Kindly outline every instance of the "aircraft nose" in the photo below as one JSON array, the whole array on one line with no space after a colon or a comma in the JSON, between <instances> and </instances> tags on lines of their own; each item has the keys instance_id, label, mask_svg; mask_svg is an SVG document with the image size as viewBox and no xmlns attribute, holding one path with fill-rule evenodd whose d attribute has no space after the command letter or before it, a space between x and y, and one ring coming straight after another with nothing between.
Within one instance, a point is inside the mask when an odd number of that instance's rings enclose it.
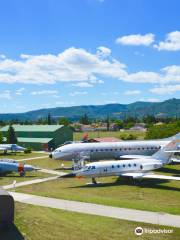
<instances>
[{"instance_id":1,"label":"aircraft nose","mask_svg":"<svg viewBox=\"0 0 180 240\"><path fill-rule=\"evenodd\" d=\"M24 170L27 171L32 171L36 169L32 166L30 165L24 165Z\"/></svg>"},{"instance_id":2,"label":"aircraft nose","mask_svg":"<svg viewBox=\"0 0 180 240\"><path fill-rule=\"evenodd\" d=\"M70 173L60 176L60 178L72 178L76 177L76 174L74 173Z\"/></svg>"}]
</instances>

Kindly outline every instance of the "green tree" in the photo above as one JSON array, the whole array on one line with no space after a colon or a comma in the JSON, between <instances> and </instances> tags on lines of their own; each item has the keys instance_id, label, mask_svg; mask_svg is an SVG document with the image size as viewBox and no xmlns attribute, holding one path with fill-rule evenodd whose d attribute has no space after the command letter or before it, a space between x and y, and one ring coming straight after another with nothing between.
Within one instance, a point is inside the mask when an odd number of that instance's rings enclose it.
<instances>
[{"instance_id":1,"label":"green tree","mask_svg":"<svg viewBox=\"0 0 180 240\"><path fill-rule=\"evenodd\" d=\"M110 119L108 114L106 120L107 131L111 130L110 129Z\"/></svg>"},{"instance_id":2,"label":"green tree","mask_svg":"<svg viewBox=\"0 0 180 240\"><path fill-rule=\"evenodd\" d=\"M12 144L16 144L17 142L17 138L15 132L15 131L12 125L10 125L7 133L7 143Z\"/></svg>"},{"instance_id":3,"label":"green tree","mask_svg":"<svg viewBox=\"0 0 180 240\"><path fill-rule=\"evenodd\" d=\"M62 125L68 126L70 123L69 119L64 117L61 117L59 120L59 124Z\"/></svg>"},{"instance_id":4,"label":"green tree","mask_svg":"<svg viewBox=\"0 0 180 240\"><path fill-rule=\"evenodd\" d=\"M47 120L48 125L51 125L52 123L51 114L49 112Z\"/></svg>"},{"instance_id":5,"label":"green tree","mask_svg":"<svg viewBox=\"0 0 180 240\"><path fill-rule=\"evenodd\" d=\"M149 128L146 134L145 140L146 139L159 139L169 137L174 135L179 132L180 132L180 121L176 121L176 122L165 124L167 123L165 123L161 125L155 125Z\"/></svg>"},{"instance_id":6,"label":"green tree","mask_svg":"<svg viewBox=\"0 0 180 240\"><path fill-rule=\"evenodd\" d=\"M3 136L1 131L0 134L0 143L3 143Z\"/></svg>"},{"instance_id":7,"label":"green tree","mask_svg":"<svg viewBox=\"0 0 180 240\"><path fill-rule=\"evenodd\" d=\"M115 123L117 127L119 130L123 128L123 122L120 120L115 120Z\"/></svg>"},{"instance_id":8,"label":"green tree","mask_svg":"<svg viewBox=\"0 0 180 240\"><path fill-rule=\"evenodd\" d=\"M80 123L85 124L89 124L90 122L90 121L87 114L85 113L82 117L81 115L80 122Z\"/></svg>"}]
</instances>

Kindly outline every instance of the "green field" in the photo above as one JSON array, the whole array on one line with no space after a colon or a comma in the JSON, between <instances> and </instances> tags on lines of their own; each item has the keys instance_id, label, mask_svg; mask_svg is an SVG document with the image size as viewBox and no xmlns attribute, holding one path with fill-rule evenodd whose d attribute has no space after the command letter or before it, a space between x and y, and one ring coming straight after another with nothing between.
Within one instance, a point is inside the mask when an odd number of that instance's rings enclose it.
<instances>
[{"instance_id":1,"label":"green field","mask_svg":"<svg viewBox=\"0 0 180 240\"><path fill-rule=\"evenodd\" d=\"M122 239L125 240L133 240L137 239L146 240L179 240L180 229L176 228L133 222L98 216L96 216L66 211L48 208L18 203L16 203L15 226L13 226L9 229L0 232L0 240L24 240L22 239L30 240L75 240L111 240L109 239L116 240ZM138 237L134 234L134 230L137 226L141 226L142 228L159 229L173 229L173 234L144 234Z\"/></svg>"},{"instance_id":2,"label":"green field","mask_svg":"<svg viewBox=\"0 0 180 240\"><path fill-rule=\"evenodd\" d=\"M45 168L49 169L58 170L61 166L62 162L66 168L67 167L68 167L72 165L72 162L71 161L67 161L55 160L51 159L47 157L48 158L36 159L32 160L28 160L28 162L27 163L32 165L37 166L41 168Z\"/></svg>"},{"instance_id":3,"label":"green field","mask_svg":"<svg viewBox=\"0 0 180 240\"><path fill-rule=\"evenodd\" d=\"M126 131L122 132L118 131L94 131L92 132L87 132L88 134L88 138L92 138L103 137L115 137L121 139L122 136L131 134L137 137L137 139L144 139L146 133L145 132L135 131ZM84 134L83 132L74 132L73 136L73 140L76 141L78 141L82 139Z\"/></svg>"},{"instance_id":4,"label":"green field","mask_svg":"<svg viewBox=\"0 0 180 240\"><path fill-rule=\"evenodd\" d=\"M16 191L38 195L57 198L80 201L85 202L90 202L100 204L136 209L154 211L165 212L175 214L180 214L180 183L177 181L171 181L152 179L144 179L139 185L135 186L117 178L118 177L108 177L98 179L103 183L96 186L86 185L86 183L92 181L89 179L62 179L56 180L52 182L47 182L39 184L26 186L26 187L17 188ZM161 174L167 174L176 175L180 170L180 165L170 165L163 169L164 172L158 172Z\"/></svg>"},{"instance_id":5,"label":"green field","mask_svg":"<svg viewBox=\"0 0 180 240\"><path fill-rule=\"evenodd\" d=\"M8 185L13 183L14 180L16 180L16 182L20 182L32 180L36 179L43 178L51 176L53 176L49 174L36 171L34 172L27 172L25 177L21 177L20 178L19 173L11 173L4 175L0 175L0 186Z\"/></svg>"},{"instance_id":6,"label":"green field","mask_svg":"<svg viewBox=\"0 0 180 240\"><path fill-rule=\"evenodd\" d=\"M45 155L49 156L45 153L37 152L28 153L20 152L15 153L9 152L7 154L3 154L1 151L0 155L0 159L5 158L14 159L19 160L17 159L21 160L19 159L25 159L34 157L47 156Z\"/></svg>"}]
</instances>

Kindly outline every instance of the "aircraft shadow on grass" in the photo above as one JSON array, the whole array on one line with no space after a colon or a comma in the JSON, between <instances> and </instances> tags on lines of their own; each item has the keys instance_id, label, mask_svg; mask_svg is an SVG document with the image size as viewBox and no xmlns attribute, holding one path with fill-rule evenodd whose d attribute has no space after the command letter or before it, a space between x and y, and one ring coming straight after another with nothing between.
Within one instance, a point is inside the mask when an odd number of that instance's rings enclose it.
<instances>
[{"instance_id":1,"label":"aircraft shadow on grass","mask_svg":"<svg viewBox=\"0 0 180 240\"><path fill-rule=\"evenodd\" d=\"M155 170L155 172L158 171L156 172L168 173L172 174L174 176L180 177L180 170L176 169L166 168L160 168L162 169Z\"/></svg>"},{"instance_id":2,"label":"aircraft shadow on grass","mask_svg":"<svg viewBox=\"0 0 180 240\"><path fill-rule=\"evenodd\" d=\"M145 179L141 181L137 180L134 185L133 181L127 180L120 178L116 178L118 179L114 182L108 183L100 183L96 185L97 184L89 184L77 186L71 187L68 188L99 188L104 187L121 186L126 185L131 186L135 186L141 188L150 188L166 190L180 191L180 187L177 187L162 185L161 184L170 182L168 181L170 180L160 179Z\"/></svg>"},{"instance_id":3,"label":"aircraft shadow on grass","mask_svg":"<svg viewBox=\"0 0 180 240\"><path fill-rule=\"evenodd\" d=\"M19 175L11 175L11 176L0 174L0 180L4 178L23 178L21 179L25 178L23 179L30 178L34 178L38 176L33 175L22 177Z\"/></svg>"},{"instance_id":4,"label":"aircraft shadow on grass","mask_svg":"<svg viewBox=\"0 0 180 240\"><path fill-rule=\"evenodd\" d=\"M15 224L11 224L10 226L2 229L0 229L0 239L3 240L25 240L25 239L19 230L16 226Z\"/></svg>"}]
</instances>

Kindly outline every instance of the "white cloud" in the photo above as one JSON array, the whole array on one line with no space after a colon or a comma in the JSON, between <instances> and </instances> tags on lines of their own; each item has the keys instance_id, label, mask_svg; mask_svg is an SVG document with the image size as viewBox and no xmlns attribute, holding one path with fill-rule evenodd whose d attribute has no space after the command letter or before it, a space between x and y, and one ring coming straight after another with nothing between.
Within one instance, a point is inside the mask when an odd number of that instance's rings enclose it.
<instances>
[{"instance_id":1,"label":"white cloud","mask_svg":"<svg viewBox=\"0 0 180 240\"><path fill-rule=\"evenodd\" d=\"M51 95L55 94L56 97L58 92L57 90L42 90L40 91L35 91L31 92L31 95Z\"/></svg>"},{"instance_id":2,"label":"white cloud","mask_svg":"<svg viewBox=\"0 0 180 240\"><path fill-rule=\"evenodd\" d=\"M143 35L139 34L129 35L120 37L116 39L116 43L118 44L127 45L135 45L137 46L142 45L147 46L151 45L154 41L154 36L155 38L154 34L150 33Z\"/></svg>"},{"instance_id":3,"label":"white cloud","mask_svg":"<svg viewBox=\"0 0 180 240\"><path fill-rule=\"evenodd\" d=\"M5 99L11 100L9 99L13 98L11 96L11 92L8 90L4 90L6 91L0 92L0 98Z\"/></svg>"},{"instance_id":4,"label":"white cloud","mask_svg":"<svg viewBox=\"0 0 180 240\"><path fill-rule=\"evenodd\" d=\"M82 95L86 95L88 93L85 91L81 91L83 92L77 91L71 93L68 95L73 96Z\"/></svg>"},{"instance_id":5,"label":"white cloud","mask_svg":"<svg viewBox=\"0 0 180 240\"><path fill-rule=\"evenodd\" d=\"M167 85L157 86L151 89L150 88L150 92L158 94L172 94L172 93L180 91L180 84L176 84L178 85Z\"/></svg>"},{"instance_id":6,"label":"white cloud","mask_svg":"<svg viewBox=\"0 0 180 240\"><path fill-rule=\"evenodd\" d=\"M127 90L129 91L125 91L124 94L125 95L137 95L141 93L141 91L139 90Z\"/></svg>"},{"instance_id":7,"label":"white cloud","mask_svg":"<svg viewBox=\"0 0 180 240\"><path fill-rule=\"evenodd\" d=\"M111 78L127 82L140 83L157 83L166 84L171 82L175 83L180 82L180 65L166 66L158 72L154 72L140 71L131 73L126 70L126 65L111 57L103 55L103 57L99 55L98 50L94 55L84 49L78 49L72 47L57 55L48 54L46 55L25 55L23 54L19 60L5 59L0 59L0 82L11 83L20 83L43 84L53 84L57 82L71 82L74 84L82 83L80 85L91 85L102 83L104 81L99 79L104 78Z\"/></svg>"},{"instance_id":8,"label":"white cloud","mask_svg":"<svg viewBox=\"0 0 180 240\"><path fill-rule=\"evenodd\" d=\"M176 51L180 50L180 31L176 31L168 33L164 41L159 42L159 43L154 45L154 47L158 49L159 51L163 50L172 51Z\"/></svg>"},{"instance_id":9,"label":"white cloud","mask_svg":"<svg viewBox=\"0 0 180 240\"><path fill-rule=\"evenodd\" d=\"M0 54L0 58L3 59L7 58L6 57L4 54Z\"/></svg>"},{"instance_id":10,"label":"white cloud","mask_svg":"<svg viewBox=\"0 0 180 240\"><path fill-rule=\"evenodd\" d=\"M22 95L22 92L26 91L25 90L25 88L19 88L21 89L17 89L15 93L17 95Z\"/></svg>"},{"instance_id":11,"label":"white cloud","mask_svg":"<svg viewBox=\"0 0 180 240\"><path fill-rule=\"evenodd\" d=\"M80 83L72 84L72 86L84 88L89 87L93 87L93 85L87 82L78 82Z\"/></svg>"},{"instance_id":12,"label":"white cloud","mask_svg":"<svg viewBox=\"0 0 180 240\"><path fill-rule=\"evenodd\" d=\"M100 47L102 54L99 55L99 50L94 54L89 52L84 49L78 49L72 47L57 55L48 54L46 55L28 55L22 54L19 60L6 59L0 60L0 82L13 83L18 82L22 83L43 84L52 84L59 81L64 82L75 81L73 82L82 81L88 81L97 80L97 75L100 76L111 77L116 78L121 76L125 73L124 69L125 65L114 59L108 61L105 57L105 51L107 57L107 48L102 50L102 47Z\"/></svg>"},{"instance_id":13,"label":"white cloud","mask_svg":"<svg viewBox=\"0 0 180 240\"><path fill-rule=\"evenodd\" d=\"M101 57L106 57L110 55L111 55L111 49L110 49L106 47L101 46L97 48L97 55Z\"/></svg>"}]
</instances>

